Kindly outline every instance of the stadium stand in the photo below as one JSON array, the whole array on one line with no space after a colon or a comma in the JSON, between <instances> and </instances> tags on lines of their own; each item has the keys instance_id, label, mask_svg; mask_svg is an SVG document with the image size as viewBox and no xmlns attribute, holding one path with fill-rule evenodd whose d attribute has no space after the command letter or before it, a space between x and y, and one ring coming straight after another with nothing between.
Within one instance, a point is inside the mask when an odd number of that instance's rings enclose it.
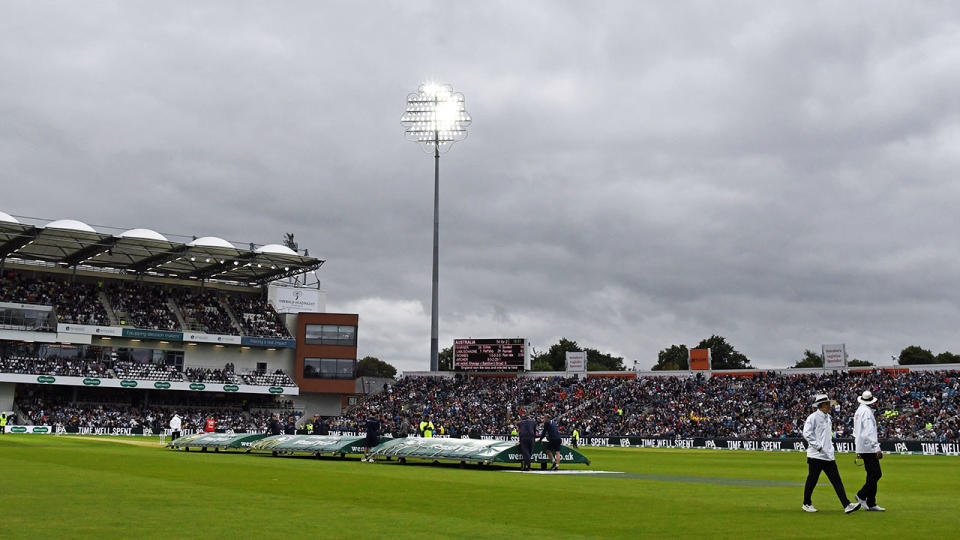
<instances>
[{"instance_id":1,"label":"stadium stand","mask_svg":"<svg viewBox=\"0 0 960 540\"><path fill-rule=\"evenodd\" d=\"M296 386L295 382L285 373L281 370L277 369L273 373L269 373L254 371L242 375L245 384L264 386L274 386L289 387Z\"/></svg>"},{"instance_id":2,"label":"stadium stand","mask_svg":"<svg viewBox=\"0 0 960 540\"><path fill-rule=\"evenodd\" d=\"M132 283L115 283L107 286L107 294L114 309L122 324L139 328L161 330L180 330L180 325L168 304L168 292L162 286Z\"/></svg>"},{"instance_id":3,"label":"stadium stand","mask_svg":"<svg viewBox=\"0 0 960 540\"><path fill-rule=\"evenodd\" d=\"M264 431L272 414L278 413L283 420L291 416L295 421L302 416L302 411L291 409L289 401L270 401L266 398L256 404L257 410L248 410L251 406L246 400L229 402L222 401L210 402L208 406L182 403L182 398L175 404L164 404L154 403L149 406L131 406L131 397L136 395L120 390L100 389L95 393L87 389L80 389L76 402L71 401L71 391L56 387L33 387L17 397L16 405L25 416L24 420L30 424L61 426L65 428L127 428L146 427L156 430L164 429L175 412L183 419L183 430L201 430L207 418L214 418L218 430L228 430Z\"/></svg>"},{"instance_id":4,"label":"stadium stand","mask_svg":"<svg viewBox=\"0 0 960 540\"><path fill-rule=\"evenodd\" d=\"M289 333L276 312L270 304L258 298L252 297L241 297L237 295L229 295L226 300L237 315L246 335L261 337L290 337Z\"/></svg>"},{"instance_id":5,"label":"stadium stand","mask_svg":"<svg viewBox=\"0 0 960 540\"><path fill-rule=\"evenodd\" d=\"M197 325L191 330L197 330L210 334L239 335L238 329L232 323L229 316L221 305L217 293L211 290L193 291L188 291L184 289L179 289L174 292L175 301L180 308L188 325Z\"/></svg>"},{"instance_id":6,"label":"stadium stand","mask_svg":"<svg viewBox=\"0 0 960 540\"><path fill-rule=\"evenodd\" d=\"M403 414L419 419L428 415L454 437L470 433L507 434L523 412L544 413L557 420L568 434L575 427L585 436L609 436L777 438L800 437L804 419L810 411L810 396L825 392L841 402L834 425L838 437L851 435L856 395L868 388L882 400L877 413L881 438L956 441L960 432L960 371L914 371L903 373L876 370L826 373L822 375L792 375L765 373L749 377L715 376L615 378L474 378L406 377L384 392L368 397L335 421L334 429L353 432L361 427L369 415L385 416L391 425L396 425Z\"/></svg>"},{"instance_id":7,"label":"stadium stand","mask_svg":"<svg viewBox=\"0 0 960 540\"><path fill-rule=\"evenodd\" d=\"M23 276L11 271L5 271L0 279L0 301L55 306L57 314L58 321L64 323L99 325L109 324L106 312L98 297L98 286L93 284L75 283L50 278L46 279L35 279Z\"/></svg>"},{"instance_id":8,"label":"stadium stand","mask_svg":"<svg viewBox=\"0 0 960 540\"><path fill-rule=\"evenodd\" d=\"M253 370L235 374L231 363L222 368L185 367L182 372L175 367L141 362L118 360L108 361L72 359L11 356L0 358L0 373L88 377L162 381L181 381L192 382L296 387L295 382L280 368L269 374L261 371Z\"/></svg>"},{"instance_id":9,"label":"stadium stand","mask_svg":"<svg viewBox=\"0 0 960 540\"><path fill-rule=\"evenodd\" d=\"M278 314L270 304L258 296L226 292L216 289L201 289L197 287L178 287L126 281L98 280L92 283L44 273L29 276L7 269L0 278L0 302L9 302L53 306L56 310L57 322L103 326L111 326L108 307L115 313L118 324L129 327L157 330L183 330L222 335L242 335L254 337L287 338L292 337ZM182 328L170 304L171 300L180 311L188 328ZM100 297L100 291L105 292L109 305L105 306ZM232 310L242 329L235 325L228 309Z\"/></svg>"},{"instance_id":10,"label":"stadium stand","mask_svg":"<svg viewBox=\"0 0 960 540\"><path fill-rule=\"evenodd\" d=\"M12 356L0 358L0 372L6 373L86 377L110 377L109 369L101 362L88 360L51 358L43 359L35 357Z\"/></svg>"}]
</instances>

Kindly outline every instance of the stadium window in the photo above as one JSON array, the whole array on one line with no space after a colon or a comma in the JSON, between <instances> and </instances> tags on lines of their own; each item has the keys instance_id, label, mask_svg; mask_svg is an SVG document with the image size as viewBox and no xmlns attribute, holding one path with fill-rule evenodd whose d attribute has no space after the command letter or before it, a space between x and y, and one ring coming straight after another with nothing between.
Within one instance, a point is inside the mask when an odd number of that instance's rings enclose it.
<instances>
[{"instance_id":1,"label":"stadium window","mask_svg":"<svg viewBox=\"0 0 960 540\"><path fill-rule=\"evenodd\" d=\"M354 326L339 326L338 329L339 336L338 340L340 345L351 346L356 346L356 332L357 328Z\"/></svg>"},{"instance_id":2,"label":"stadium window","mask_svg":"<svg viewBox=\"0 0 960 540\"><path fill-rule=\"evenodd\" d=\"M355 359L307 358L304 359L303 378L310 378L333 379L353 379L355 370Z\"/></svg>"},{"instance_id":3,"label":"stadium window","mask_svg":"<svg viewBox=\"0 0 960 540\"><path fill-rule=\"evenodd\" d=\"M326 345L349 346L356 346L356 339L357 327L350 325L311 325L307 324L305 330L304 339L304 343L308 345Z\"/></svg>"},{"instance_id":4,"label":"stadium window","mask_svg":"<svg viewBox=\"0 0 960 540\"><path fill-rule=\"evenodd\" d=\"M321 333L322 325L307 324L305 329L304 340L305 344L312 345L317 345L322 344Z\"/></svg>"}]
</instances>

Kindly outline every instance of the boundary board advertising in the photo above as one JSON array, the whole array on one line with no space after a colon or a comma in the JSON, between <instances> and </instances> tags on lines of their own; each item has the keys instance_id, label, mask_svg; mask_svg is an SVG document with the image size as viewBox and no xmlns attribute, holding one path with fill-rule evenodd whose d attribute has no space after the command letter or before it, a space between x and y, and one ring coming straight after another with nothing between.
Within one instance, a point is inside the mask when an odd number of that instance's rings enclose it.
<instances>
[{"instance_id":1,"label":"boundary board advertising","mask_svg":"<svg viewBox=\"0 0 960 540\"><path fill-rule=\"evenodd\" d=\"M518 371L522 369L529 370L529 347L525 338L509 338L471 339L455 339L453 349L453 366L456 371Z\"/></svg>"},{"instance_id":2,"label":"boundary board advertising","mask_svg":"<svg viewBox=\"0 0 960 540\"><path fill-rule=\"evenodd\" d=\"M579 439L580 447L662 448L685 449L703 449L802 452L806 452L806 441L799 438L770 439L678 438L627 436L597 437L585 436ZM6 434L67 434L100 435L171 435L171 429L154 431L140 427L134 428L94 428L66 429L61 426L6 425ZM960 442L880 439L879 443L884 453L960 456ZM284 439L282 441L313 440L319 444L326 439L344 440L344 445L354 444L362 446L366 434L353 432L333 433L329 436L307 435L293 435L269 436L262 433L237 431L232 433L219 431L215 433L194 433L184 430L184 437L196 435L243 438L252 436L251 441ZM404 439L381 438L381 443L405 440L420 446L429 446L440 441L448 441L456 446L463 446L500 444L506 450L516 447L516 437L492 435L484 435L481 439L455 438L440 436L429 438L411 437ZM854 453L854 439L834 439L836 453ZM573 443L571 438L565 436L563 450ZM304 443L297 443L290 448L306 448ZM535 447L535 452L539 452L541 447L539 441ZM294 450L317 453L314 449ZM271 450L266 448L250 448L254 450ZM339 449L328 453L340 453ZM343 453L363 453L359 451Z\"/></svg>"},{"instance_id":3,"label":"boundary board advertising","mask_svg":"<svg viewBox=\"0 0 960 540\"><path fill-rule=\"evenodd\" d=\"M720 449L772 451L806 451L806 440L799 438L767 439L722 439L688 438L679 439L631 436L615 437L588 437L580 437L580 446L664 448ZM881 450L886 453L937 455L960 455L960 442L947 442L908 440L898 440L880 439ZM854 439L833 439L836 453L854 453ZM571 444L571 438L563 438L564 444Z\"/></svg>"}]
</instances>

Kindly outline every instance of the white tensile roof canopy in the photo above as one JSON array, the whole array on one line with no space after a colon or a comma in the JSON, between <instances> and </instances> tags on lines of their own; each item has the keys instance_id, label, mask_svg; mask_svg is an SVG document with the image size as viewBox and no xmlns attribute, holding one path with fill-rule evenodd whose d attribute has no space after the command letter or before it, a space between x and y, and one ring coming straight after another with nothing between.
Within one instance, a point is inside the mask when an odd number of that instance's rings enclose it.
<instances>
[{"instance_id":1,"label":"white tensile roof canopy","mask_svg":"<svg viewBox=\"0 0 960 540\"><path fill-rule=\"evenodd\" d=\"M163 235L149 229L132 229L116 235L102 233L80 221L66 219L53 221L43 226L25 224L0 210L0 260L41 261L67 267L81 266L186 279L212 279L249 284L259 284L316 270L326 261L300 254L285 246L270 244L259 247L249 243L249 249L240 249L224 239L215 237L201 237L187 243L171 242Z\"/></svg>"}]
</instances>

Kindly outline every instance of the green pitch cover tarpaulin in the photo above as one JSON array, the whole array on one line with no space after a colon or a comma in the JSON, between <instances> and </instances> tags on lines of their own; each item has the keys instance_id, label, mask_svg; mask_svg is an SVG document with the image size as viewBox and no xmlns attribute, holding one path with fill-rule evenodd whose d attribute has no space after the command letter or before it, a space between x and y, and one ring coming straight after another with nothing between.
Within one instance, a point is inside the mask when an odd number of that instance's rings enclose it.
<instances>
[{"instance_id":1,"label":"green pitch cover tarpaulin","mask_svg":"<svg viewBox=\"0 0 960 540\"><path fill-rule=\"evenodd\" d=\"M264 438L251 445L247 452L274 452L280 454L286 454L305 453L317 455L326 454L337 454L341 455L354 454L364 454L366 437L348 436L318 435L277 435ZM390 439L381 437L381 443Z\"/></svg>"},{"instance_id":2,"label":"green pitch cover tarpaulin","mask_svg":"<svg viewBox=\"0 0 960 540\"><path fill-rule=\"evenodd\" d=\"M442 438L402 438L390 440L374 448L370 454L374 457L412 458L430 460L447 460L486 463L521 463L522 459L519 446L516 442L508 441ZM591 464L583 454L566 446L561 446L560 451L562 464ZM548 457L545 443L536 442L531 459L535 463L552 463L552 459Z\"/></svg>"},{"instance_id":3,"label":"green pitch cover tarpaulin","mask_svg":"<svg viewBox=\"0 0 960 540\"><path fill-rule=\"evenodd\" d=\"M201 433L199 434L187 435L176 439L170 442L167 446L172 449L208 448L217 450L238 449L244 449L254 442L267 436L264 434L238 434L216 433Z\"/></svg>"}]
</instances>

